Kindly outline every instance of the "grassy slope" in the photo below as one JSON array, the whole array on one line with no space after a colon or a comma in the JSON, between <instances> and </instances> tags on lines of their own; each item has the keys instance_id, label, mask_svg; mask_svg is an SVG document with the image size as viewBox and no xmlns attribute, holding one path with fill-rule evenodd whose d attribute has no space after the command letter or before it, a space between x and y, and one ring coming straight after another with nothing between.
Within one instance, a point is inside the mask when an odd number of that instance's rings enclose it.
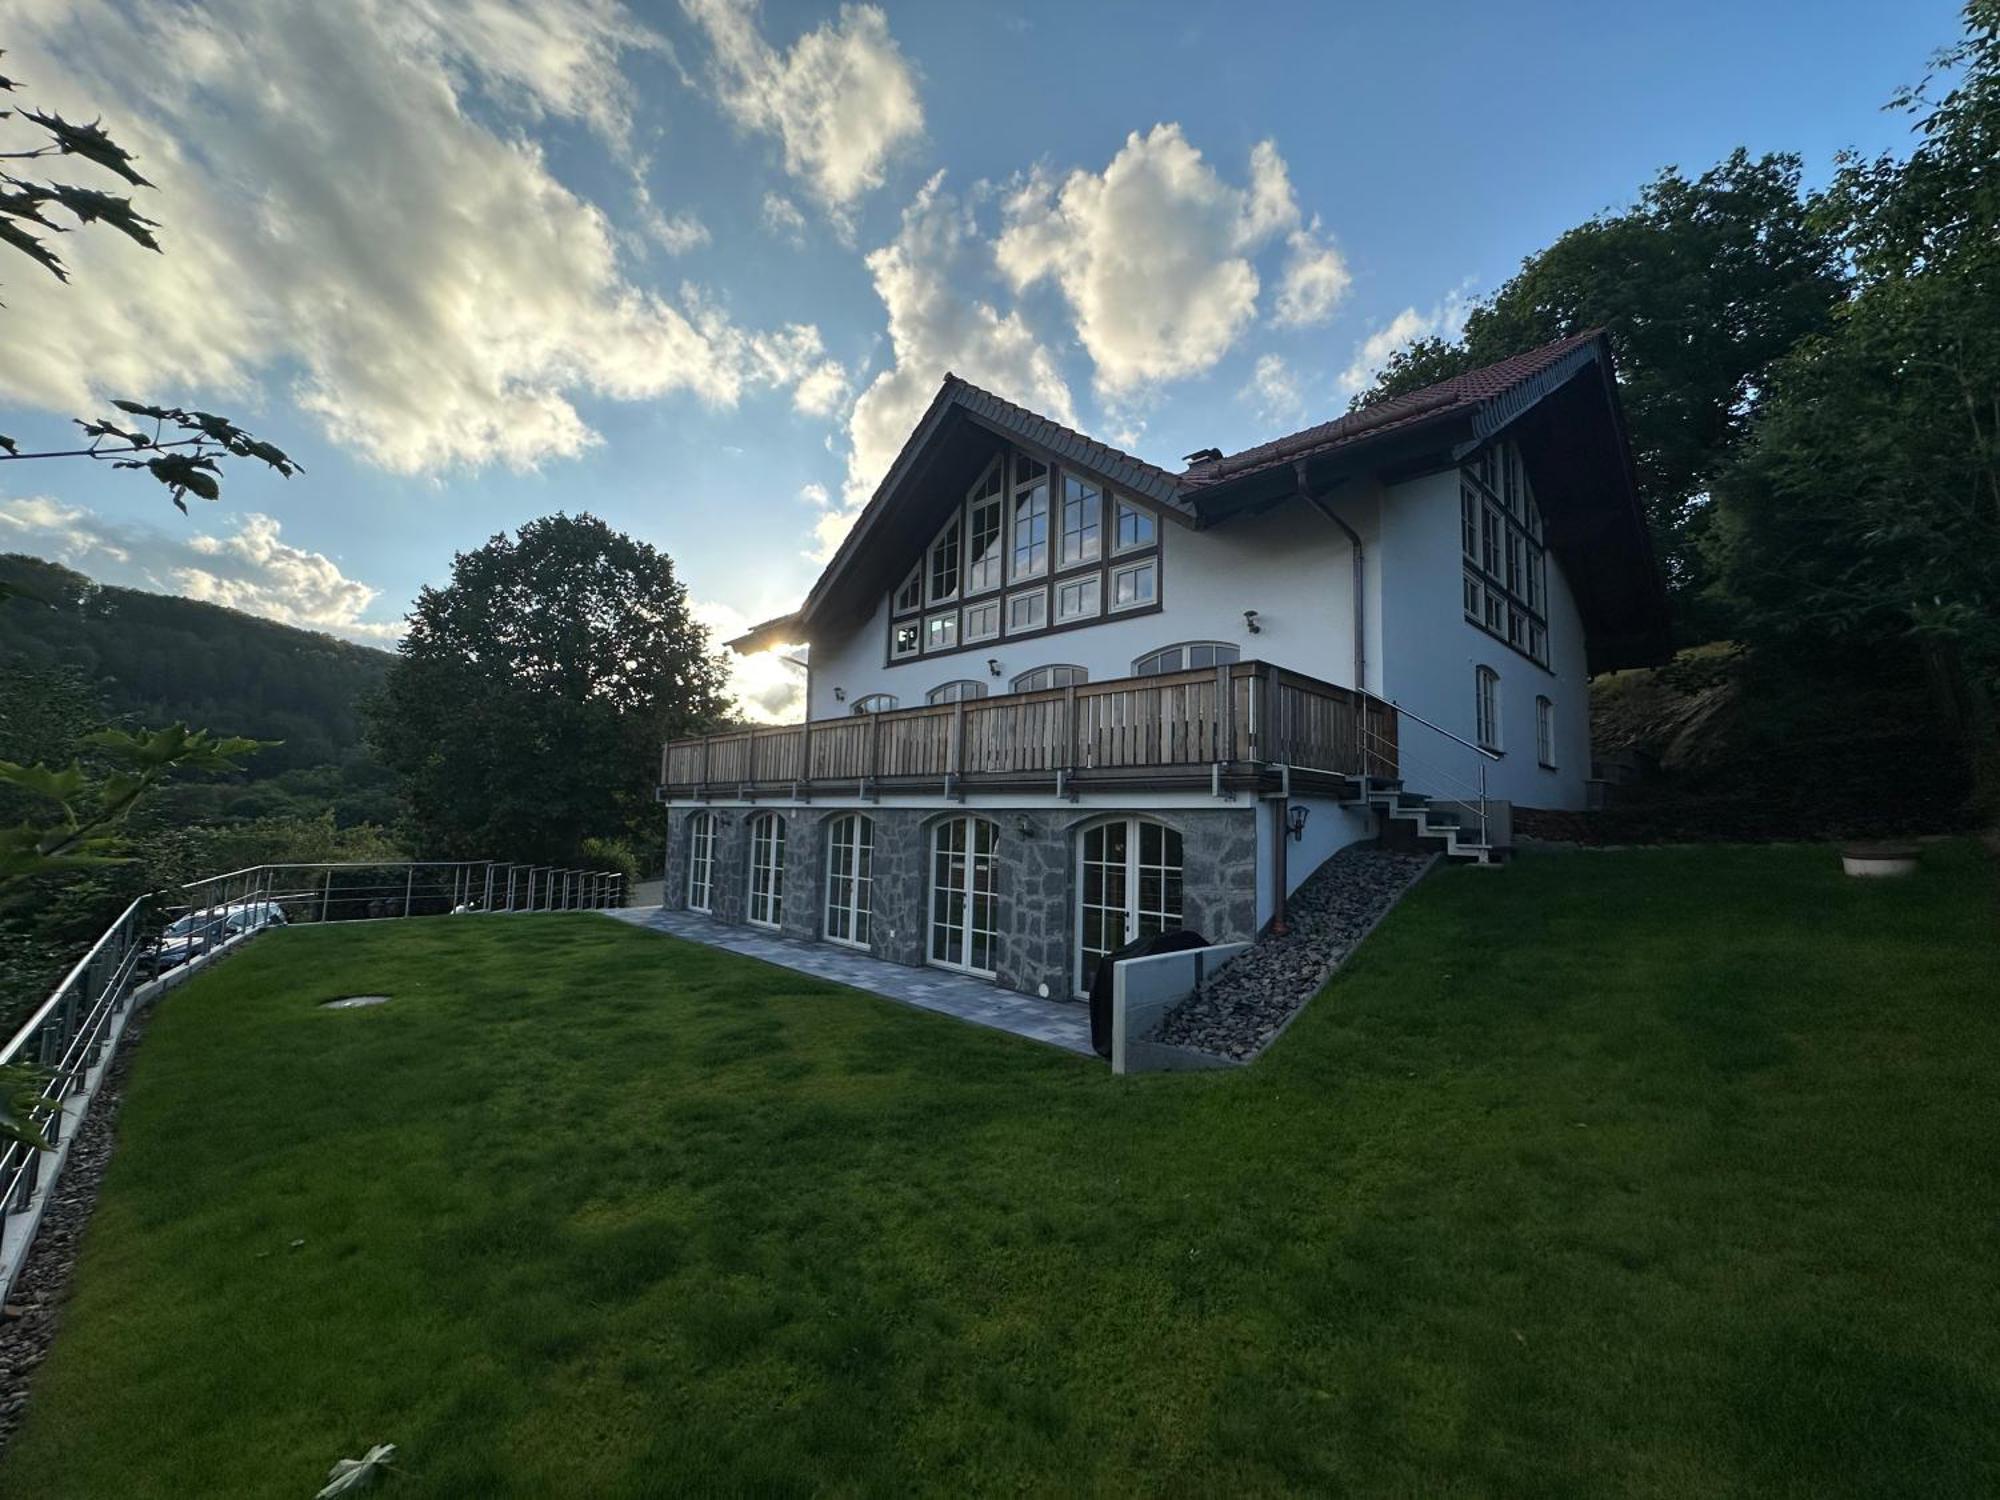
<instances>
[{"instance_id":1,"label":"grassy slope","mask_svg":"<svg viewBox=\"0 0 2000 1500\"><path fill-rule=\"evenodd\" d=\"M1094 1064L591 918L294 931L265 941L168 1002L143 1050L74 1303L0 1487L19 1495L308 1494L333 1456L398 1442L416 1495L1056 1489L1196 1493L1340 1488L1433 1494L1991 1493L2000 1489L1999 1017L1992 877L1968 849L1940 850L1914 884L1845 883L1823 849L1542 855L1500 874L1444 871L1412 897L1261 1065L1240 1074L1113 1080ZM373 989L398 996L381 1010L324 1014L314 1000Z\"/></svg>"}]
</instances>

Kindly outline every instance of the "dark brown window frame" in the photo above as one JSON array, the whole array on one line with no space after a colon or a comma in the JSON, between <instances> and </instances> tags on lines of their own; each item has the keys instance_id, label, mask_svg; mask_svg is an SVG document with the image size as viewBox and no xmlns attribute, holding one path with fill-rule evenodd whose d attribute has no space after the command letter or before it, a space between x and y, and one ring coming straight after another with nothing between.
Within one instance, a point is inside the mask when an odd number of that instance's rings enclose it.
<instances>
[{"instance_id":1,"label":"dark brown window frame","mask_svg":"<svg viewBox=\"0 0 2000 1500\"><path fill-rule=\"evenodd\" d=\"M1536 536L1545 527L1531 527L1525 518L1539 513L1531 491L1522 495L1522 514L1517 516L1479 473L1487 453L1497 451L1497 460L1501 474L1507 473L1510 461L1505 442L1498 443L1459 468L1459 478L1488 504L1500 522L1497 552L1501 574L1490 572L1483 563L1486 506L1482 504L1476 539L1481 545L1481 556L1475 557L1464 550L1465 522L1462 497L1459 527L1462 577L1472 579L1485 591L1521 613L1528 623L1526 646L1510 640L1504 625L1497 630L1470 609L1462 609L1463 620L1544 671L1552 671L1551 638L1546 610L1548 557L1546 543ZM1521 539L1527 573L1532 573L1539 562L1544 609L1534 609L1524 595L1509 589L1504 578L1508 539L1515 535ZM1543 649L1539 656L1531 649L1536 627L1540 630Z\"/></svg>"}]
</instances>

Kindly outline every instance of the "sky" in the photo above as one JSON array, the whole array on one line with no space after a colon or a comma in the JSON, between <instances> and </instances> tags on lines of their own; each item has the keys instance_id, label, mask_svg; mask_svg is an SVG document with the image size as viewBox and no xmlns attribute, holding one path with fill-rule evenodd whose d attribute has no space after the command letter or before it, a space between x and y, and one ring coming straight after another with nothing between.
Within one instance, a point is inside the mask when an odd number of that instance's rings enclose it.
<instances>
[{"instance_id":1,"label":"sky","mask_svg":"<svg viewBox=\"0 0 2000 1500\"><path fill-rule=\"evenodd\" d=\"M1841 149L1902 152L1909 125L1881 105L1959 30L1947 0L1362 4L808 4L586 0L0 0L0 44L20 102L104 123L155 185L136 205L162 225L157 255L100 226L60 237L68 286L13 253L0 255L0 430L27 448L70 446L67 422L119 397L222 411L305 465L291 480L234 461L219 500L180 517L151 479L82 462L0 463L0 549L54 557L104 581L185 594L388 647L418 589L448 582L453 556L542 514L588 511L666 551L717 639L797 605L948 370L1172 469L1197 448L1234 449L1337 415L1398 344L1457 324L1532 252L1595 212L1622 206L1663 166L1698 172L1735 149L1797 152L1821 182ZM737 664L736 691L753 717L795 714L800 673L767 655ZM18 121L0 121L0 150L26 143ZM72 179L120 185L79 164Z\"/></svg>"}]
</instances>

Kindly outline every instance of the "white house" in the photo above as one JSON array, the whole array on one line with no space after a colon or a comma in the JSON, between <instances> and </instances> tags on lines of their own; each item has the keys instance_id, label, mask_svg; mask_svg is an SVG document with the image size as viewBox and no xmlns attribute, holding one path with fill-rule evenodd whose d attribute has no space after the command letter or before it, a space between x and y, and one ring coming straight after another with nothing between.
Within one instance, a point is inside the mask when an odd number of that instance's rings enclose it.
<instances>
[{"instance_id":1,"label":"white house","mask_svg":"<svg viewBox=\"0 0 2000 1500\"><path fill-rule=\"evenodd\" d=\"M1666 601L1637 502L1609 350L1589 332L1233 455L1195 453L1179 473L1151 465L948 376L889 473L801 608L730 643L741 651L804 644L809 662L807 723L676 742L663 751L660 797L670 810L666 903L1051 995L1081 994L1102 954L1146 933L1184 926L1218 942L1251 938L1283 910L1284 897L1337 848L1397 831L1461 859L1493 860L1506 850L1512 807L1581 809L1589 773L1588 675L1658 655Z\"/></svg>"}]
</instances>

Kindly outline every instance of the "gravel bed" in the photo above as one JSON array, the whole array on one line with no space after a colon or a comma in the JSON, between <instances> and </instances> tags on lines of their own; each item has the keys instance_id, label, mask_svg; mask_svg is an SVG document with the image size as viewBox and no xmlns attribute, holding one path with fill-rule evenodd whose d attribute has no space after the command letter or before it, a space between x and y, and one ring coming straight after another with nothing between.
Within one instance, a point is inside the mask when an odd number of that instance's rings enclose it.
<instances>
[{"instance_id":1,"label":"gravel bed","mask_svg":"<svg viewBox=\"0 0 2000 1500\"><path fill-rule=\"evenodd\" d=\"M1266 936L1228 965L1212 983L1169 1015L1154 1040L1241 1061L1256 1055L1320 987L1330 973L1426 869L1434 856L1354 847L1337 852L1296 890L1286 903L1290 930L1284 937Z\"/></svg>"},{"instance_id":2,"label":"gravel bed","mask_svg":"<svg viewBox=\"0 0 2000 1500\"><path fill-rule=\"evenodd\" d=\"M0 1310L0 1452L4 1450L24 1418L32 1374L53 1343L84 1230L94 1208L103 1174L113 1149L116 1121L130 1064L150 1017L149 1009L129 1016L121 1042L88 1112L77 1129L56 1193L45 1209L32 1247L7 1303Z\"/></svg>"}]
</instances>

